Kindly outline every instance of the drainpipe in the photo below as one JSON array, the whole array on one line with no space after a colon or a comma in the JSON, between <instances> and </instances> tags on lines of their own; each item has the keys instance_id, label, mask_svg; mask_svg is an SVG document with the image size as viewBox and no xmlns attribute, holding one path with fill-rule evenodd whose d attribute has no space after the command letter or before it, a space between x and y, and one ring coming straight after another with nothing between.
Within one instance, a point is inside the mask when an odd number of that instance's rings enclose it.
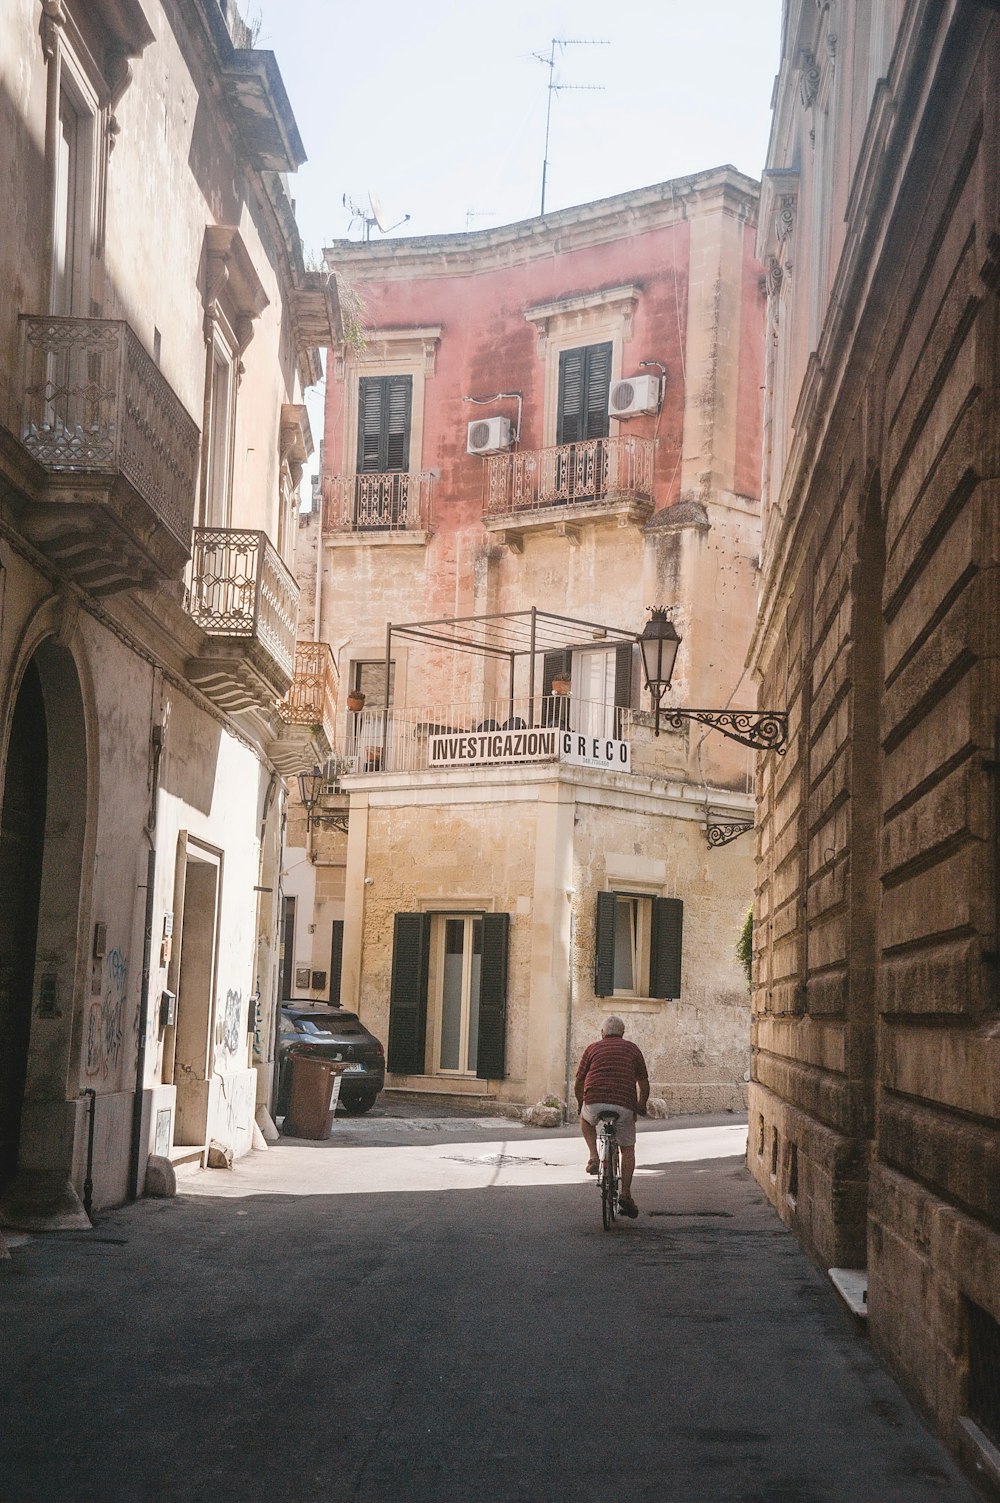
<instances>
[{"instance_id":1,"label":"drainpipe","mask_svg":"<svg viewBox=\"0 0 1000 1503\"><path fill-rule=\"evenodd\" d=\"M155 723L151 728L152 774L151 804L145 832L149 841L147 865L140 1016L132 1122L128 1198L134 1201L138 1196L142 1149L142 1118L148 1027L151 1008L151 987L156 848L154 836L156 820L160 758L163 744L163 726Z\"/></svg>"},{"instance_id":2,"label":"drainpipe","mask_svg":"<svg viewBox=\"0 0 1000 1503\"><path fill-rule=\"evenodd\" d=\"M567 972L568 976L567 1009L566 1043L565 1116L567 1123L570 1119L573 1080L572 1065L572 1033L574 993L573 989L575 912L573 904L576 888L569 888L564 891L570 905Z\"/></svg>"}]
</instances>

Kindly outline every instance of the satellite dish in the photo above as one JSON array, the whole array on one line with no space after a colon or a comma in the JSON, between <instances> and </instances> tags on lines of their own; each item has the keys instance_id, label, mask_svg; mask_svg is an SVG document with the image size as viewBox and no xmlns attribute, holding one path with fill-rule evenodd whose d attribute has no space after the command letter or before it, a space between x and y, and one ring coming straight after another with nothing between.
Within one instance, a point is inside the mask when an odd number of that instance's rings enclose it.
<instances>
[{"instance_id":1,"label":"satellite dish","mask_svg":"<svg viewBox=\"0 0 1000 1503\"><path fill-rule=\"evenodd\" d=\"M381 234L386 234L408 221L412 217L408 213L393 223L389 223L379 197L374 191L369 190L368 196L371 213L369 224L374 223L378 228Z\"/></svg>"},{"instance_id":2,"label":"satellite dish","mask_svg":"<svg viewBox=\"0 0 1000 1503\"><path fill-rule=\"evenodd\" d=\"M372 214L376 225L382 233L386 233L387 227L387 220L379 197L374 191L370 190L368 196Z\"/></svg>"}]
</instances>

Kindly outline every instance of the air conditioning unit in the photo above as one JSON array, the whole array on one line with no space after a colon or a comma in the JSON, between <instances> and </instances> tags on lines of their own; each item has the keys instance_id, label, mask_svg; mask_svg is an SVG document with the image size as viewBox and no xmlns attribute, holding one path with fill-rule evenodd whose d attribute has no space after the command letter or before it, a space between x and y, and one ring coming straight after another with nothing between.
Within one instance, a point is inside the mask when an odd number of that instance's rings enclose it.
<instances>
[{"instance_id":1,"label":"air conditioning unit","mask_svg":"<svg viewBox=\"0 0 1000 1503\"><path fill-rule=\"evenodd\" d=\"M611 386L609 400L609 415L618 418L627 417L656 412L659 406L660 392L660 380L658 376L644 374L617 381Z\"/></svg>"},{"instance_id":2,"label":"air conditioning unit","mask_svg":"<svg viewBox=\"0 0 1000 1503\"><path fill-rule=\"evenodd\" d=\"M502 416L474 420L468 424L467 439L467 454L478 455L503 451L511 448L512 438L512 428L510 419Z\"/></svg>"}]
</instances>

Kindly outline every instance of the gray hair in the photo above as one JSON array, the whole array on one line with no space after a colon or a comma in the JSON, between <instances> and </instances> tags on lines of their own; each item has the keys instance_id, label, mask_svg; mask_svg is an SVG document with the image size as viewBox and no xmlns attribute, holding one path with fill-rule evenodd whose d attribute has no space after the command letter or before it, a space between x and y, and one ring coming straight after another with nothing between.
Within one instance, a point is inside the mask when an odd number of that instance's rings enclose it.
<instances>
[{"instance_id":1,"label":"gray hair","mask_svg":"<svg viewBox=\"0 0 1000 1503\"><path fill-rule=\"evenodd\" d=\"M616 1036L620 1037L625 1034L625 1023L623 1019L616 1015L611 1015L605 1019L601 1031L602 1037Z\"/></svg>"}]
</instances>

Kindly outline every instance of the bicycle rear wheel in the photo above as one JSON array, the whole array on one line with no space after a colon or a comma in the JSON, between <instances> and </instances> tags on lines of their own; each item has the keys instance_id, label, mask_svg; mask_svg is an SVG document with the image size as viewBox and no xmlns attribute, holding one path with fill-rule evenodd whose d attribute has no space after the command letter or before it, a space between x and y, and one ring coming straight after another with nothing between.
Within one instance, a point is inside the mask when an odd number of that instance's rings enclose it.
<instances>
[{"instance_id":1,"label":"bicycle rear wheel","mask_svg":"<svg viewBox=\"0 0 1000 1503\"><path fill-rule=\"evenodd\" d=\"M605 1231L611 1230L617 1214L619 1185L618 1174L618 1153L617 1142L605 1143L601 1166L601 1179L602 1221Z\"/></svg>"}]
</instances>

